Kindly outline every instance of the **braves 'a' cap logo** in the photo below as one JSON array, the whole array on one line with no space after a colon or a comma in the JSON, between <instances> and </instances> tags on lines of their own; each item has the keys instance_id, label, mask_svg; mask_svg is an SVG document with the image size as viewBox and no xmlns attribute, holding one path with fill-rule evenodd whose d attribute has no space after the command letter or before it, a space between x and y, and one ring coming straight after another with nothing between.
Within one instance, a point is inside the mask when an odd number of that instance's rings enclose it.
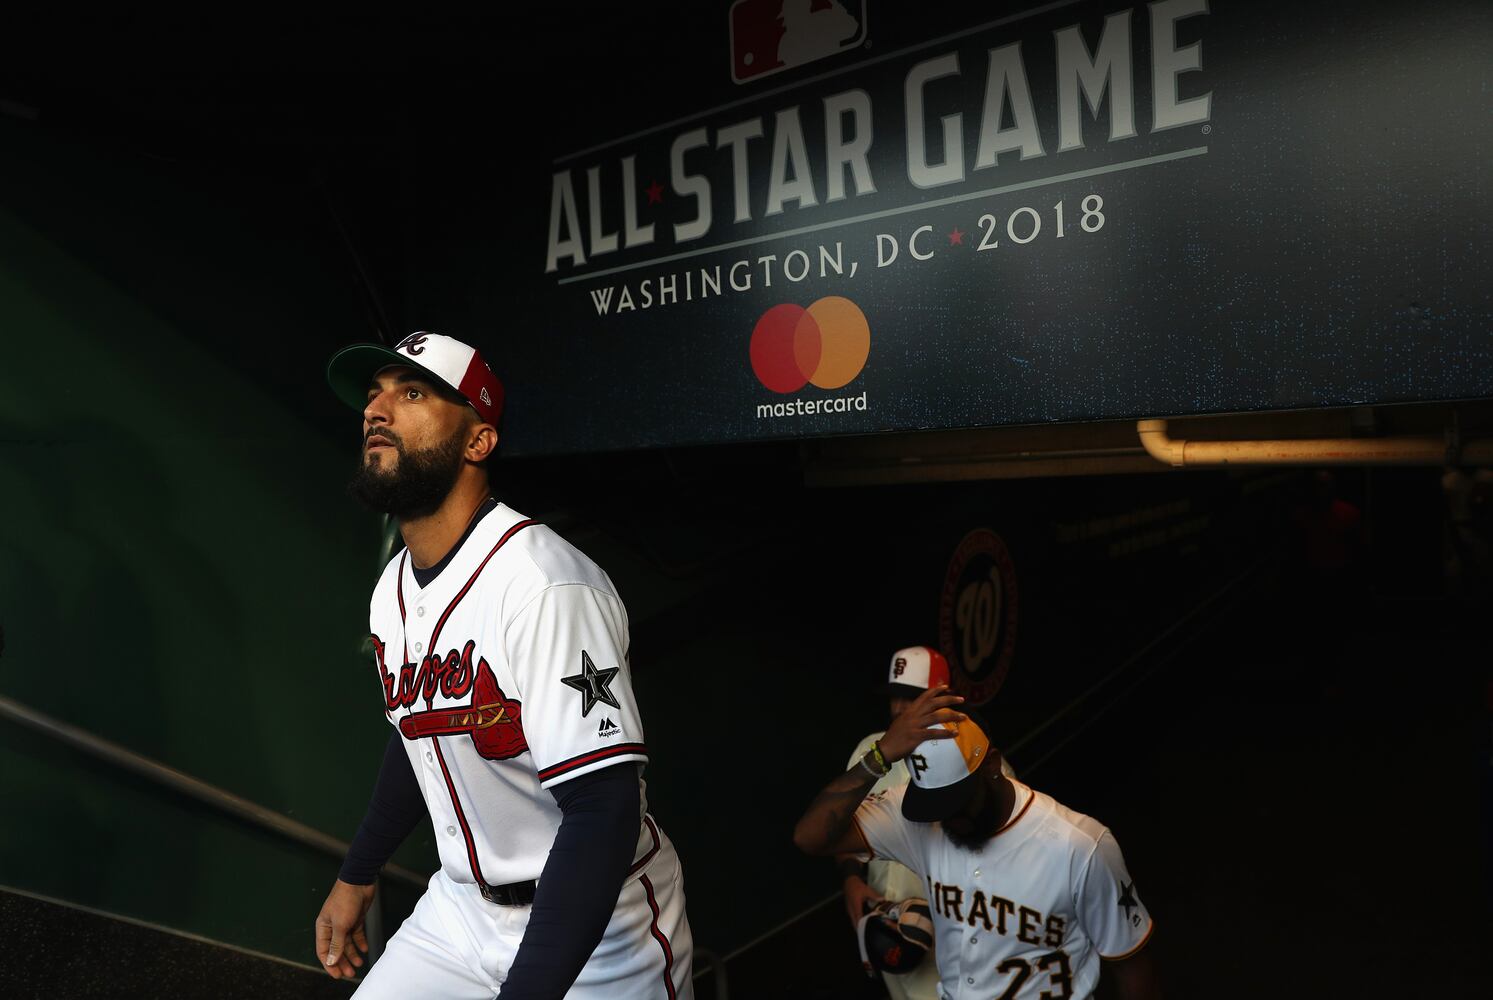
<instances>
[{"instance_id":1,"label":"braves 'a' cap logo","mask_svg":"<svg viewBox=\"0 0 1493 1000\"><path fill-rule=\"evenodd\" d=\"M421 332L417 332L406 337L396 346L396 350L413 356L417 356L423 353L428 334Z\"/></svg>"},{"instance_id":2,"label":"braves 'a' cap logo","mask_svg":"<svg viewBox=\"0 0 1493 1000\"><path fill-rule=\"evenodd\" d=\"M907 660L903 657L897 657L894 662L894 676L899 677L905 673L907 666Z\"/></svg>"}]
</instances>

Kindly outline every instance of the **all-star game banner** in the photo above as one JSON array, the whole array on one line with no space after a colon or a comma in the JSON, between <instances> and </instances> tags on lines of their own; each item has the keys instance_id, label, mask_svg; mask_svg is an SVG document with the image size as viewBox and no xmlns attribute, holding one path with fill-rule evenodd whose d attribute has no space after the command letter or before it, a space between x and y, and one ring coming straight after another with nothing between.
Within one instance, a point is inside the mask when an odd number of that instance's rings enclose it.
<instances>
[{"instance_id":1,"label":"all-star game banner","mask_svg":"<svg viewBox=\"0 0 1493 1000\"><path fill-rule=\"evenodd\" d=\"M511 390L509 453L539 454L711 442L1485 396L1493 393L1488 170L1493 12L1487 3L1412 4L1186 0L1140 3L969 4L959 29L920 37L913 5L845 0L738 0L720 13L718 77L700 84L702 107L662 122L569 115L570 146L554 149L530 228L515 235L529 311L523 338L504 337L500 350Z\"/></svg>"}]
</instances>

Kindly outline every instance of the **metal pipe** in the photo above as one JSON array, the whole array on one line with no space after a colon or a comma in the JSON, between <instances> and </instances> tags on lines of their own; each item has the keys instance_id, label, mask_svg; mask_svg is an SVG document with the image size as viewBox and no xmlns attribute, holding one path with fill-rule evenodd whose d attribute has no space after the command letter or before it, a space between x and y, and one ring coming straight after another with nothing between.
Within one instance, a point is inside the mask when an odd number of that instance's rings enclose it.
<instances>
[{"instance_id":1,"label":"metal pipe","mask_svg":"<svg viewBox=\"0 0 1493 1000\"><path fill-rule=\"evenodd\" d=\"M693 950L693 979L698 980L708 975L712 977L714 1000L729 1000L729 985L724 961L712 951L696 946Z\"/></svg>"},{"instance_id":2,"label":"metal pipe","mask_svg":"<svg viewBox=\"0 0 1493 1000\"><path fill-rule=\"evenodd\" d=\"M320 850L338 859L345 856L349 844L288 817L200 780L77 727L34 710L8 697L0 696L0 715L100 759L225 812L251 824ZM429 879L401 866L389 864L382 869L384 874L421 889L426 887Z\"/></svg>"},{"instance_id":3,"label":"metal pipe","mask_svg":"<svg viewBox=\"0 0 1493 1000\"><path fill-rule=\"evenodd\" d=\"M1451 440L1432 438L1350 438L1218 441L1191 441L1168 437L1166 420L1139 420L1137 429L1141 444L1154 459L1174 467L1249 465L1299 465L1303 466L1346 465L1403 466L1462 464L1480 465L1493 463L1493 439L1479 439L1462 443L1459 449Z\"/></svg>"}]
</instances>

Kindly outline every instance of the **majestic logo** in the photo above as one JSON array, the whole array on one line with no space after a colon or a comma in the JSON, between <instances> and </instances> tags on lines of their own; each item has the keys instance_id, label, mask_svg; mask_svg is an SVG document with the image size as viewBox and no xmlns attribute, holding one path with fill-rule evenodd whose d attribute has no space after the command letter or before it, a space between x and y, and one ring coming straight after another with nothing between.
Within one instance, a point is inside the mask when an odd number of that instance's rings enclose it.
<instances>
[{"instance_id":1,"label":"majestic logo","mask_svg":"<svg viewBox=\"0 0 1493 1000\"><path fill-rule=\"evenodd\" d=\"M375 635L372 639L385 690L386 705L390 712L411 706L423 696L428 706L425 711L411 713L399 719L400 732L408 740L469 733L480 756L499 761L515 757L529 750L522 728L522 703L504 695L486 658L479 658L473 666L474 641L467 641L459 652L453 648L445 656L427 655L418 666L407 662L399 670L397 687L394 673L384 663L385 646ZM471 692L471 703L434 708L432 704L437 693L448 699L461 699Z\"/></svg>"},{"instance_id":2,"label":"majestic logo","mask_svg":"<svg viewBox=\"0 0 1493 1000\"><path fill-rule=\"evenodd\" d=\"M620 734L622 730L608 717L603 717L599 725L597 736L604 738L609 738Z\"/></svg>"},{"instance_id":3,"label":"majestic logo","mask_svg":"<svg viewBox=\"0 0 1493 1000\"><path fill-rule=\"evenodd\" d=\"M754 373L765 388L781 394L793 393L810 384L822 389L838 389L853 381L861 372L869 356L870 332L866 318L853 301L840 296L827 296L816 301L806 308L789 303L774 306L759 318L751 335L749 354Z\"/></svg>"},{"instance_id":4,"label":"majestic logo","mask_svg":"<svg viewBox=\"0 0 1493 1000\"><path fill-rule=\"evenodd\" d=\"M903 657L897 657L894 661L894 676L900 677L905 673L907 666L907 660Z\"/></svg>"},{"instance_id":5,"label":"majestic logo","mask_svg":"<svg viewBox=\"0 0 1493 1000\"><path fill-rule=\"evenodd\" d=\"M597 669L586 651L582 650L582 673L561 678L562 683L581 692L583 698L582 707L582 717L587 716L596 703L600 702L620 710L620 705L610 690L610 685L621 671L615 667Z\"/></svg>"},{"instance_id":6,"label":"majestic logo","mask_svg":"<svg viewBox=\"0 0 1493 1000\"><path fill-rule=\"evenodd\" d=\"M951 664L952 686L973 704L982 704L993 698L1005 680L1014 655L1018 609L1018 591L1014 565L1003 540L992 531L982 528L970 532L960 543L950 561L940 599L940 643Z\"/></svg>"},{"instance_id":7,"label":"majestic logo","mask_svg":"<svg viewBox=\"0 0 1493 1000\"><path fill-rule=\"evenodd\" d=\"M417 332L403 339L396 347L396 351L401 351L412 356L417 356L423 353L425 348L423 347L429 336L426 332Z\"/></svg>"},{"instance_id":8,"label":"majestic logo","mask_svg":"<svg viewBox=\"0 0 1493 1000\"><path fill-rule=\"evenodd\" d=\"M729 12L732 79L739 84L829 57L860 45L866 36L866 19L863 3L856 0L736 0Z\"/></svg>"}]
</instances>

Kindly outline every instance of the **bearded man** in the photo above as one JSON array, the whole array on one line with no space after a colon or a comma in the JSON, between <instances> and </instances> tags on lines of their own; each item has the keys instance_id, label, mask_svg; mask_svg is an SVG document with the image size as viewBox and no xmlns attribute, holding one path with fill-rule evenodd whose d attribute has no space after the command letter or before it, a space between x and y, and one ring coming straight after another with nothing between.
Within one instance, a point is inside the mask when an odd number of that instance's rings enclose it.
<instances>
[{"instance_id":1,"label":"bearded man","mask_svg":"<svg viewBox=\"0 0 1493 1000\"><path fill-rule=\"evenodd\" d=\"M1122 1000L1154 1000L1160 995L1147 945L1153 926L1112 834L1105 826L1002 773L1001 756L976 720L955 708L965 700L939 684L923 693L893 719L885 734L847 771L821 790L797 825L793 840L810 855L853 854L896 861L922 877L933 918L941 996L949 1000L1024 1000L1042 997L1090 998L1101 976L1113 981ZM868 792L897 762L907 760L910 783L868 797Z\"/></svg>"},{"instance_id":2,"label":"bearded man","mask_svg":"<svg viewBox=\"0 0 1493 1000\"><path fill-rule=\"evenodd\" d=\"M316 953L333 978L354 977L365 963L364 923L380 869L424 814L433 822L441 863L420 900L355 993L360 1000L401 1000L408 997L611 1000L622 997L689 998L692 946L678 857L647 809L641 772L649 754L630 681L628 615L607 574L557 534L493 498L489 475L499 437L504 389L473 346L425 331L396 345L354 344L331 359L327 377L339 397L362 412L362 451L349 492L368 507L397 517L405 548L391 559L373 593L369 620L381 697L392 730L369 808L316 923Z\"/></svg>"}]
</instances>

